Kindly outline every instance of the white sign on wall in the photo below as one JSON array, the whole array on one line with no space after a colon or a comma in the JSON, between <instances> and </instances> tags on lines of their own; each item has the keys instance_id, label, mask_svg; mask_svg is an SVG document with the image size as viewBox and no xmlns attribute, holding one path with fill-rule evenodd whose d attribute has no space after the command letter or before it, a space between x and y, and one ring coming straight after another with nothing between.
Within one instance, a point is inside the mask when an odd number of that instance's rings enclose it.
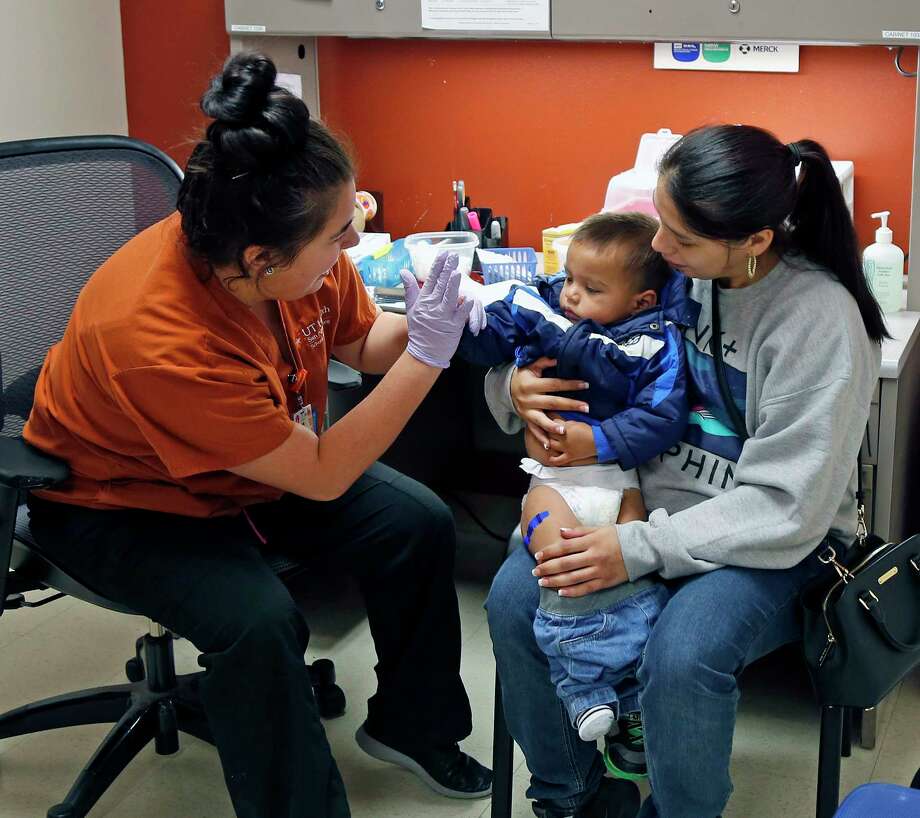
<instances>
[{"instance_id":1,"label":"white sign on wall","mask_svg":"<svg viewBox=\"0 0 920 818\"><path fill-rule=\"evenodd\" d=\"M422 29L434 30L549 31L549 0L421 0Z\"/></svg>"},{"instance_id":2,"label":"white sign on wall","mask_svg":"<svg viewBox=\"0 0 920 818\"><path fill-rule=\"evenodd\" d=\"M792 73L799 71L799 48L798 44L760 42L673 42L669 43L654 43L654 68L682 70L785 72Z\"/></svg>"}]
</instances>

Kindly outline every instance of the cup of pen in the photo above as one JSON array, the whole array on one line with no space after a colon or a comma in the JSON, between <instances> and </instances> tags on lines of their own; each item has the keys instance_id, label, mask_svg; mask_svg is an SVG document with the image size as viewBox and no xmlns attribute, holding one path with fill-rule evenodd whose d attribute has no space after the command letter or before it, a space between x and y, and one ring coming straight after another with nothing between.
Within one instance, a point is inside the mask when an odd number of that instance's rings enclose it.
<instances>
[{"instance_id":1,"label":"cup of pen","mask_svg":"<svg viewBox=\"0 0 920 818\"><path fill-rule=\"evenodd\" d=\"M470 275L475 251L479 241L475 233L464 231L443 231L411 234L405 238L404 245L410 256L415 276L419 281L425 281L437 256L442 252L457 253L459 260L458 268L462 275Z\"/></svg>"}]
</instances>

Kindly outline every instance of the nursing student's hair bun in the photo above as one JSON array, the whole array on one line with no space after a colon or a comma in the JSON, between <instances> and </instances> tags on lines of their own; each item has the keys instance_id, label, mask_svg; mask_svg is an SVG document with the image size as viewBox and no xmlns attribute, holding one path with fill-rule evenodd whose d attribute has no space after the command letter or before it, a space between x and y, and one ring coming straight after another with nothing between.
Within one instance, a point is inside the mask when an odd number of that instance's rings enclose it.
<instances>
[{"instance_id":1,"label":"nursing student's hair bun","mask_svg":"<svg viewBox=\"0 0 920 818\"><path fill-rule=\"evenodd\" d=\"M219 157L231 173L242 173L284 161L286 154L303 149L310 124L309 112L302 100L275 84L277 70L270 58L260 53L244 52L233 55L225 62L222 72L214 77L201 100L201 111L214 120L207 129L207 137Z\"/></svg>"},{"instance_id":2,"label":"nursing student's hair bun","mask_svg":"<svg viewBox=\"0 0 920 818\"><path fill-rule=\"evenodd\" d=\"M200 273L206 279L217 266L235 265L244 277L253 274L244 264L244 250L255 245L267 252L273 265L290 263L325 227L337 209L344 186L353 182L354 166L346 148L316 119L311 118L304 101L276 84L277 71L271 59L260 53L242 53L231 56L201 98L201 108L211 119L204 138L198 141L191 153L177 199L188 249L207 262L208 270Z\"/></svg>"}]
</instances>

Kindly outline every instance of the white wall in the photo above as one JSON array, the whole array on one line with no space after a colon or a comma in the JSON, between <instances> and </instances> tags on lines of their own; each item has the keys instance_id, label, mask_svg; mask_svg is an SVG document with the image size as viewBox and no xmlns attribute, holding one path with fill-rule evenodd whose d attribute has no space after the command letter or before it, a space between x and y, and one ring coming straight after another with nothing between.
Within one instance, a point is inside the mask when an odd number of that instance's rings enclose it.
<instances>
[{"instance_id":1,"label":"white wall","mask_svg":"<svg viewBox=\"0 0 920 818\"><path fill-rule=\"evenodd\" d=\"M81 134L127 134L127 121L121 22L119 0L0 0L0 141L40 137Z\"/></svg>"}]
</instances>

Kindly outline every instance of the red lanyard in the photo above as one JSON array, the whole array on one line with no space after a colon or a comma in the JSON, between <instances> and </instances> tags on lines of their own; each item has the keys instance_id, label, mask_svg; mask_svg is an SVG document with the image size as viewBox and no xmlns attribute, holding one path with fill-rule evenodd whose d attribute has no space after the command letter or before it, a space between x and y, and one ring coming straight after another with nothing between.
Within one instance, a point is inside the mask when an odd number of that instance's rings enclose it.
<instances>
[{"instance_id":1,"label":"red lanyard","mask_svg":"<svg viewBox=\"0 0 920 818\"><path fill-rule=\"evenodd\" d=\"M303 408L305 404L305 389L308 378L308 371L303 367L301 359L290 339L285 318L285 312L281 301L277 301L281 325L288 348L292 364L292 370L288 377L288 390L296 396L299 408Z\"/></svg>"}]
</instances>

